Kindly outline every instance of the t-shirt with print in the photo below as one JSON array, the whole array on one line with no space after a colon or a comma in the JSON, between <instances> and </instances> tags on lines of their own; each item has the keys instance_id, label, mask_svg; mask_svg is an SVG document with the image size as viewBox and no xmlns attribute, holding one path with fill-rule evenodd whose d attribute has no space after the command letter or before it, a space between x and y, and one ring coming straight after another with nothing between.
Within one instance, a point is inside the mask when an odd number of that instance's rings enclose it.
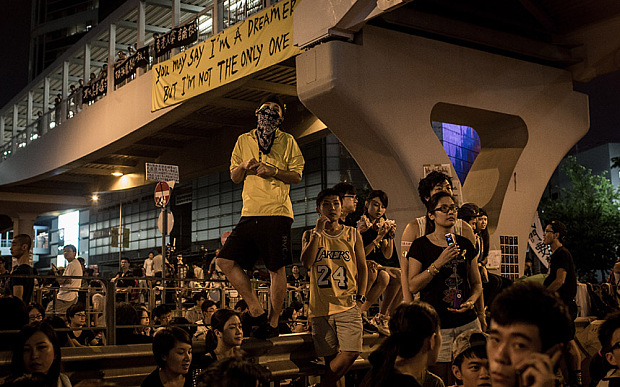
<instances>
[{"instance_id":1,"label":"t-shirt with print","mask_svg":"<svg viewBox=\"0 0 620 387\"><path fill-rule=\"evenodd\" d=\"M470 240L455 234L456 242L460 248L462 254L440 268L438 273L420 292L420 299L430 304L436 309L441 321L441 328L452 328L464 325L476 319L476 314L473 309L460 313L452 312L447 309L455 307L455 299L460 299L456 304L464 302L471 296L471 287L468 272L476 255L476 251ZM422 263L422 271L427 270L443 251L444 247L437 246L430 241L426 235L414 240L407 255L407 259L415 259Z\"/></svg>"}]
</instances>

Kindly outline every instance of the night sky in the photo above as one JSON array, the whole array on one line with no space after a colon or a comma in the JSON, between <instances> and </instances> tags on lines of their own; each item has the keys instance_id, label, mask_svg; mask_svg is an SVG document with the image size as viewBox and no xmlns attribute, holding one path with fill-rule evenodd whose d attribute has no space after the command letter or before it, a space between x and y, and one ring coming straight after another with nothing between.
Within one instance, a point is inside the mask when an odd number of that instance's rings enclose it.
<instances>
[{"instance_id":1,"label":"night sky","mask_svg":"<svg viewBox=\"0 0 620 387\"><path fill-rule=\"evenodd\" d=\"M30 11L31 0L8 0L2 2L2 12L0 12L0 34L1 48L4 54L0 62L0 107L2 107L14 96L28 84L28 67L29 45L30 21L31 18Z\"/></svg>"}]
</instances>

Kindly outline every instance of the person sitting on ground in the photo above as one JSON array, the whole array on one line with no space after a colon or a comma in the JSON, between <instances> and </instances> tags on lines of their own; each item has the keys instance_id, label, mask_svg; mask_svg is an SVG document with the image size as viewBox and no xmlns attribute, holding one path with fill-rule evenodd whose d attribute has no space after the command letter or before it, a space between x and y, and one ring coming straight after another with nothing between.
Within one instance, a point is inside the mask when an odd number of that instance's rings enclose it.
<instances>
[{"instance_id":1,"label":"person sitting on ground","mask_svg":"<svg viewBox=\"0 0 620 387\"><path fill-rule=\"evenodd\" d=\"M620 312L616 312L607 316L605 320L598 330L598 338L602 347L599 353L605 358L604 371L605 373L598 383L596 387L611 387L620 383Z\"/></svg>"},{"instance_id":2,"label":"person sitting on ground","mask_svg":"<svg viewBox=\"0 0 620 387\"><path fill-rule=\"evenodd\" d=\"M121 326L132 326L141 325L138 315L133 305L127 302L124 302L117 305L116 310L116 341L117 345L149 343L152 342L152 337L142 334L142 328L128 327L118 327Z\"/></svg>"},{"instance_id":3,"label":"person sitting on ground","mask_svg":"<svg viewBox=\"0 0 620 387\"><path fill-rule=\"evenodd\" d=\"M40 322L45 318L45 310L42 305L41 305L37 303L31 303L27 306L26 310L28 314L29 319L28 323L30 324Z\"/></svg>"},{"instance_id":4,"label":"person sitting on ground","mask_svg":"<svg viewBox=\"0 0 620 387\"><path fill-rule=\"evenodd\" d=\"M188 309L185 313L185 318L192 323L195 323L203 318L201 305L209 298L204 290L194 294L192 298L195 304L192 308Z\"/></svg>"},{"instance_id":5,"label":"person sitting on ground","mask_svg":"<svg viewBox=\"0 0 620 387\"><path fill-rule=\"evenodd\" d=\"M246 301L241 299L235 304L234 308L235 312L239 315L242 323L243 335L245 337L250 337L252 330L252 324L247 317L249 316L249 308Z\"/></svg>"},{"instance_id":6,"label":"person sitting on ground","mask_svg":"<svg viewBox=\"0 0 620 387\"><path fill-rule=\"evenodd\" d=\"M97 336L89 329L82 329L86 324L86 315L85 308L83 304L78 303L68 308L66 314L68 325L71 329L68 333L70 339L76 347L85 346L91 346L102 345L103 335L101 331Z\"/></svg>"},{"instance_id":7,"label":"person sitting on ground","mask_svg":"<svg viewBox=\"0 0 620 387\"><path fill-rule=\"evenodd\" d=\"M402 297L401 284L401 274L399 258L394 241L396 224L386 218L385 214L388 204L388 196L384 191L374 190L368 196L365 202L364 212L357 226L363 240L369 275L366 295L367 301L361 306L362 313L366 313L382 294L384 299L381 303L379 313L373 317L372 322L382 334L389 334L387 321L389 315L400 303ZM372 278L376 278L373 285Z\"/></svg>"},{"instance_id":8,"label":"person sitting on ground","mask_svg":"<svg viewBox=\"0 0 620 387\"><path fill-rule=\"evenodd\" d=\"M212 300L207 300L201 304L202 315L202 319L197 322L197 330L194 339L199 340L204 340L207 332L210 328L212 315L218 310L217 305Z\"/></svg>"},{"instance_id":9,"label":"person sitting on ground","mask_svg":"<svg viewBox=\"0 0 620 387\"><path fill-rule=\"evenodd\" d=\"M32 385L55 387L71 387L71 383L68 377L61 373L61 353L59 341L54 329L46 321L25 326L20 332L13 351L10 369L11 375L3 385ZM33 383L31 384L25 382L29 380ZM19 384L20 380L23 384Z\"/></svg>"},{"instance_id":10,"label":"person sitting on ground","mask_svg":"<svg viewBox=\"0 0 620 387\"><path fill-rule=\"evenodd\" d=\"M292 303L291 306L284 309L279 324L280 334L300 333L308 331L307 326L307 321L303 321L299 318L303 313L303 304L299 303Z\"/></svg>"},{"instance_id":11,"label":"person sitting on ground","mask_svg":"<svg viewBox=\"0 0 620 387\"><path fill-rule=\"evenodd\" d=\"M152 337L153 330L150 326L150 313L145 305L139 305L134 307L138 316L139 324L143 326L143 328L136 328L136 333L146 336Z\"/></svg>"},{"instance_id":12,"label":"person sitting on ground","mask_svg":"<svg viewBox=\"0 0 620 387\"><path fill-rule=\"evenodd\" d=\"M169 325L171 317L171 311L167 306L162 304L157 306L152 310L152 314L153 324L163 326Z\"/></svg>"},{"instance_id":13,"label":"person sitting on ground","mask_svg":"<svg viewBox=\"0 0 620 387\"><path fill-rule=\"evenodd\" d=\"M444 383L439 377L428 371L428 367L436 362L442 342L439 316L435 310L430 304L420 301L401 305L397 308L389 322L390 336L368 357L372 367L362 382L363 387L390 386L444 387Z\"/></svg>"},{"instance_id":14,"label":"person sitting on ground","mask_svg":"<svg viewBox=\"0 0 620 387\"><path fill-rule=\"evenodd\" d=\"M10 333L4 331L17 331L21 329L28 323L29 317L26 311L26 306L22 300L14 296L9 296L5 297L0 297L0 309L4 315L0 319L0 350L10 350L12 347L16 338L16 334L12 332Z\"/></svg>"},{"instance_id":15,"label":"person sitting on ground","mask_svg":"<svg viewBox=\"0 0 620 387\"><path fill-rule=\"evenodd\" d=\"M326 371L321 382L323 386L335 386L351 367L362 350L363 330L360 307L366 300L367 269L362 238L358 230L352 227L340 224L341 204L338 190L326 189L320 192L316 198L318 218L314 229L308 230L303 234L301 260L310 275L310 314L312 318L312 335L317 355L325 357Z\"/></svg>"},{"instance_id":16,"label":"person sitting on ground","mask_svg":"<svg viewBox=\"0 0 620 387\"><path fill-rule=\"evenodd\" d=\"M152 350L158 367L150 374L145 378L141 385L143 387L156 387L160 386L165 387L188 387L193 386L192 376L189 372L192 359L192 350L191 339L185 330L177 327L164 327L157 331L153 339Z\"/></svg>"},{"instance_id":17,"label":"person sitting on ground","mask_svg":"<svg viewBox=\"0 0 620 387\"><path fill-rule=\"evenodd\" d=\"M191 323L190 321L183 317L175 317L171 319L170 324L172 326L177 326L182 329L186 331L189 334L190 338L195 336L197 330L196 326Z\"/></svg>"},{"instance_id":18,"label":"person sitting on ground","mask_svg":"<svg viewBox=\"0 0 620 387\"><path fill-rule=\"evenodd\" d=\"M457 381L465 387L491 387L489 364L486 351L487 339L488 336L480 330L476 329L470 329L460 334L455 340L453 344L452 361L452 372Z\"/></svg>"},{"instance_id":19,"label":"person sitting on ground","mask_svg":"<svg viewBox=\"0 0 620 387\"><path fill-rule=\"evenodd\" d=\"M206 335L206 353L200 362L201 368L205 369L213 363L231 357L241 357L243 353L240 346L243 340L243 335L240 318L237 313L229 309L220 309L213 314L211 321L211 328Z\"/></svg>"},{"instance_id":20,"label":"person sitting on ground","mask_svg":"<svg viewBox=\"0 0 620 387\"><path fill-rule=\"evenodd\" d=\"M200 387L228 387L232 386L243 387L252 387L265 385L271 378L270 372L260 365L235 357L218 362L201 374L197 386Z\"/></svg>"},{"instance_id":21,"label":"person sitting on ground","mask_svg":"<svg viewBox=\"0 0 620 387\"><path fill-rule=\"evenodd\" d=\"M540 386L556 386L556 366L562 355L562 348L566 346L571 339L571 320L566 306L558 297L538 283L523 281L514 284L498 295L490 307L491 318L488 332L487 351L492 387Z\"/></svg>"}]
</instances>

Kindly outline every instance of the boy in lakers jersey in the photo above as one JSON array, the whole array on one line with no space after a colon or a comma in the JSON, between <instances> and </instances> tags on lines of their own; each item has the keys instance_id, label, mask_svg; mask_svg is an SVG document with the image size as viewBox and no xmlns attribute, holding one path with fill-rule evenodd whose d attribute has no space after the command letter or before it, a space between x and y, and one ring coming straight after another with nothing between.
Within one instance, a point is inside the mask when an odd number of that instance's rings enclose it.
<instances>
[{"instance_id":1,"label":"boy in lakers jersey","mask_svg":"<svg viewBox=\"0 0 620 387\"><path fill-rule=\"evenodd\" d=\"M313 330L312 335L317 355L325 358L326 370L321 386L335 386L340 378L344 376L362 350L362 337L363 331L360 307L365 301L367 270L362 238L355 228L340 224L341 204L339 193L332 189L325 189L317 196L317 211L320 216L314 229L306 231L303 235L301 261L308 270L310 278L310 312Z\"/></svg>"}]
</instances>

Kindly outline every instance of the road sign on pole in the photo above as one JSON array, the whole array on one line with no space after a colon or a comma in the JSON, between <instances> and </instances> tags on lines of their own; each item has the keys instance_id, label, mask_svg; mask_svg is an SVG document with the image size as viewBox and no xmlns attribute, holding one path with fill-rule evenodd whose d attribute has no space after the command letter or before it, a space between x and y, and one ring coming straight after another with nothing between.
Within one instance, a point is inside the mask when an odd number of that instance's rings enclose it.
<instances>
[{"instance_id":1,"label":"road sign on pole","mask_svg":"<svg viewBox=\"0 0 620 387\"><path fill-rule=\"evenodd\" d=\"M145 163L146 171L146 180L157 181L172 181L179 182L179 169L177 165L160 164L152 163Z\"/></svg>"},{"instance_id":2,"label":"road sign on pole","mask_svg":"<svg viewBox=\"0 0 620 387\"><path fill-rule=\"evenodd\" d=\"M158 207L165 207L169 203L170 197L170 188L167 182L163 181L157 183L154 196L155 204Z\"/></svg>"}]
</instances>

